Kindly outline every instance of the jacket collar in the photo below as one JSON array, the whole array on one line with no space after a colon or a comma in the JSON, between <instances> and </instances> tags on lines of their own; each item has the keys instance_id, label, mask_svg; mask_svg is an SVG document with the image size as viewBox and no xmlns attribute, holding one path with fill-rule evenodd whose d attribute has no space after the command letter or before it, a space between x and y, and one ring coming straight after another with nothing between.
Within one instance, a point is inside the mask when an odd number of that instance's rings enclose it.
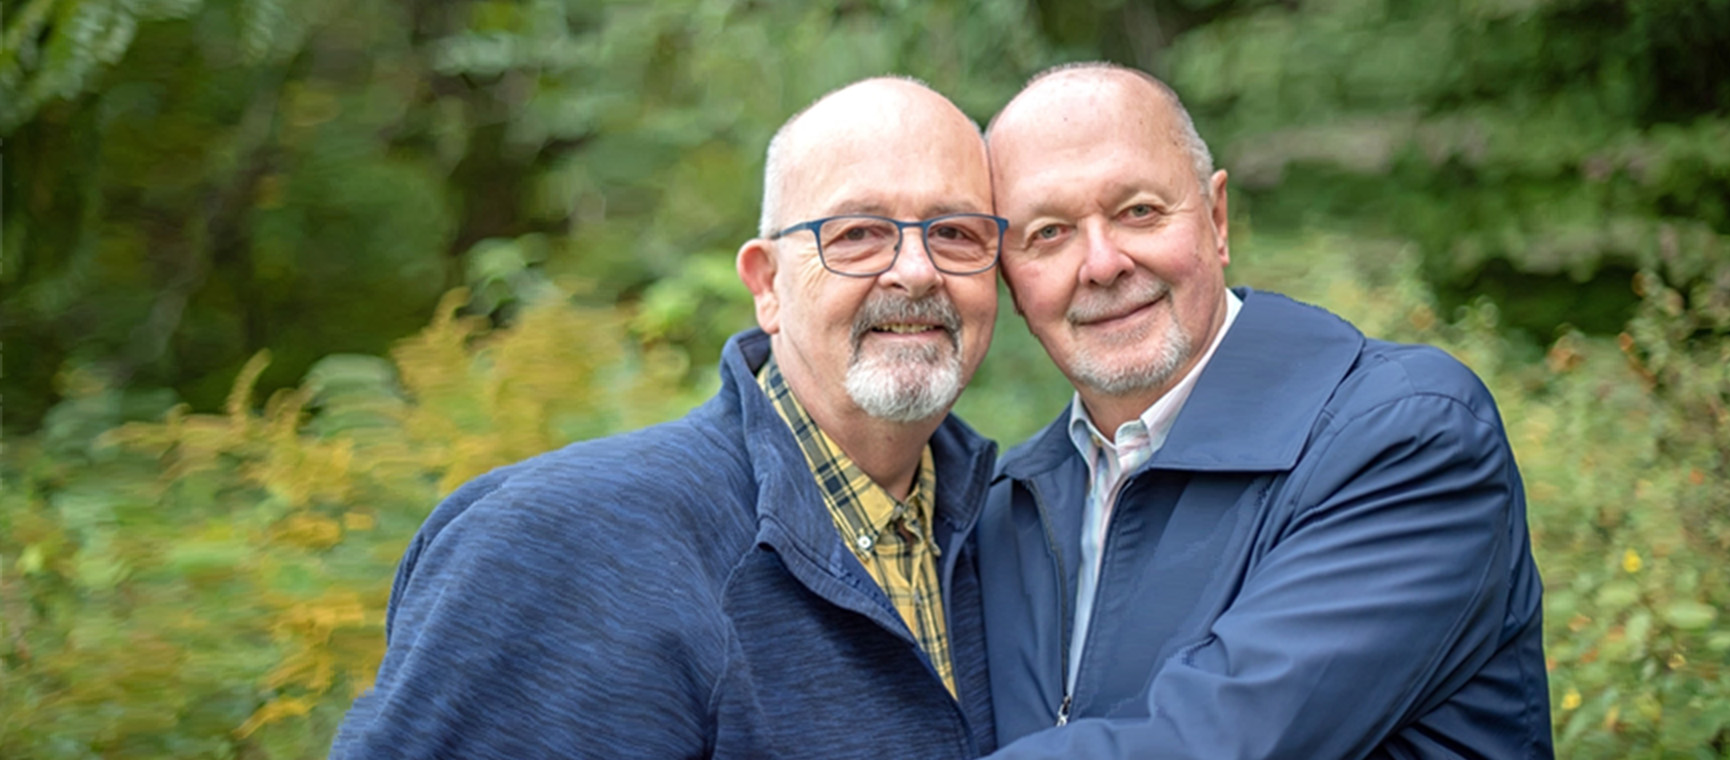
<instances>
[{"instance_id":1,"label":"jacket collar","mask_svg":"<svg viewBox=\"0 0 1730 760\"><path fill-rule=\"evenodd\" d=\"M743 454L756 485L757 544L773 548L792 577L826 601L863 616L913 642L897 612L837 533L810 468L790 429L757 384L754 374L770 356L770 337L756 328L733 336L723 349L721 368L722 388L713 401L723 428L709 433L726 437ZM940 576L951 639L962 642L980 642L978 600L957 589L977 589L969 565L962 565L964 541L981 511L997 447L950 414L932 436L931 445L937 479L933 532L942 552ZM957 645L952 654L961 708L972 733L972 740L990 749L992 718L982 655L970 657L971 648Z\"/></svg>"},{"instance_id":2,"label":"jacket collar","mask_svg":"<svg viewBox=\"0 0 1730 760\"><path fill-rule=\"evenodd\" d=\"M1200 377L1192 394L1175 421L1164 445L1147 464L1146 468L1206 471L1277 471L1292 468L1307 441L1310 432L1337 385L1354 364L1364 344L1364 336L1344 320L1320 308L1294 301L1280 294L1236 288L1244 307ZM1076 454L1066 434L1067 409L1056 421L1004 457L1003 474L1022 480L1051 470Z\"/></svg>"},{"instance_id":3,"label":"jacket collar","mask_svg":"<svg viewBox=\"0 0 1730 760\"><path fill-rule=\"evenodd\" d=\"M831 519L825 511L808 507L824 504L808 465L792 433L756 382L756 372L770 356L770 336L756 328L734 335L723 348L721 364L722 397L737 405L748 458L752 461L759 489L758 516L780 522L804 547L831 547L833 551L823 550L825 564L852 556L838 539ZM937 482L935 512L937 520L959 534L971 526L982 506L984 492L997 448L954 415L948 415L931 438Z\"/></svg>"}]
</instances>

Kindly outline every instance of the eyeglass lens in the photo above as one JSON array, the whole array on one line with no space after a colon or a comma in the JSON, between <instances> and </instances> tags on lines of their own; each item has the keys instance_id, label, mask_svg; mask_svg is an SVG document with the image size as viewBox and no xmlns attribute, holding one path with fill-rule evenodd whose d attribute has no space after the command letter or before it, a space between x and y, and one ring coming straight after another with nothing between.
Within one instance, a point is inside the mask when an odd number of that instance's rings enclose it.
<instances>
[{"instance_id":1,"label":"eyeglass lens","mask_svg":"<svg viewBox=\"0 0 1730 760\"><path fill-rule=\"evenodd\" d=\"M901 230L893 221L867 216L843 216L826 220L817 232L824 261L831 269L846 273L872 273L886 270L895 257ZM955 272L972 272L988 267L994 260L999 238L998 229L992 217L980 215L954 215L931 220L925 235L925 245L937 269Z\"/></svg>"}]
</instances>

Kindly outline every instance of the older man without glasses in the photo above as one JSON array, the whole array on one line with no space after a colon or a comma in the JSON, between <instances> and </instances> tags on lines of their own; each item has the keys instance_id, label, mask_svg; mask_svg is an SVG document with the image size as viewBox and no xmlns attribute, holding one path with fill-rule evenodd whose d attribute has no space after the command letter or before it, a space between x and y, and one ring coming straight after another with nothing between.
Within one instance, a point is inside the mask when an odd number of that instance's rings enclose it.
<instances>
[{"instance_id":1,"label":"older man without glasses","mask_svg":"<svg viewBox=\"0 0 1730 760\"><path fill-rule=\"evenodd\" d=\"M1541 588L1530 550L1522 486L1494 401L1473 373L1438 349L1375 341L1321 309L1269 293L1224 285L1229 260L1226 183L1173 91L1144 73L1101 63L1061 68L1035 78L996 118L988 131L997 212L1011 220L1001 266L1018 311L1077 392L1050 427L1005 455L979 527L979 554L1000 758L1550 758L1552 754L1542 637Z\"/></svg>"}]
</instances>

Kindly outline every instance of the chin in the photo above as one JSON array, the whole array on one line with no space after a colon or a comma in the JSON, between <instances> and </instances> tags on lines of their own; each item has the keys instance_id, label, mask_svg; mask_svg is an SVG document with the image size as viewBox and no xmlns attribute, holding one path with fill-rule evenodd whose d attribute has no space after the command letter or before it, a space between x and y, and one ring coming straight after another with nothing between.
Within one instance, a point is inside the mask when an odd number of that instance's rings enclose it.
<instances>
[{"instance_id":1,"label":"chin","mask_svg":"<svg viewBox=\"0 0 1730 760\"><path fill-rule=\"evenodd\" d=\"M869 361L857 363L849 368L845 381L846 390L854 402L869 416L891 422L908 423L931 419L945 414L958 396L963 384L960 363L952 358L935 366L894 366Z\"/></svg>"},{"instance_id":2,"label":"chin","mask_svg":"<svg viewBox=\"0 0 1730 760\"><path fill-rule=\"evenodd\" d=\"M1107 396L1124 396L1156 389L1169 383L1194 354L1193 347L1185 334L1174 329L1155 351L1133 358L1124 356L1122 351L1104 351L1075 354L1065 373L1073 384Z\"/></svg>"}]
</instances>

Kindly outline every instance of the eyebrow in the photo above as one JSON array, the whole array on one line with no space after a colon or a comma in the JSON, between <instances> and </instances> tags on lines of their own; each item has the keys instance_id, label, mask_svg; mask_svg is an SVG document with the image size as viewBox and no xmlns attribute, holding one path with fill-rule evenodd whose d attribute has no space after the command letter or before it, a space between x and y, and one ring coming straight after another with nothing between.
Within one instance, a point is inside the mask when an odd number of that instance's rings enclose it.
<instances>
[{"instance_id":1,"label":"eyebrow","mask_svg":"<svg viewBox=\"0 0 1730 760\"><path fill-rule=\"evenodd\" d=\"M1043 217L1057 217L1068 215L1055 204L1049 201L1047 196L1043 198L1017 220L1012 220L1012 223Z\"/></svg>"},{"instance_id":2,"label":"eyebrow","mask_svg":"<svg viewBox=\"0 0 1730 760\"><path fill-rule=\"evenodd\" d=\"M827 216L857 214L865 214L885 216L887 211L886 207L879 203L868 201L847 201L825 212Z\"/></svg>"},{"instance_id":3,"label":"eyebrow","mask_svg":"<svg viewBox=\"0 0 1730 760\"><path fill-rule=\"evenodd\" d=\"M1156 190L1142 187L1129 183L1113 183L1106 186L1102 192L1094 194L1083 201L1084 205L1092 205L1094 199L1107 198L1109 206L1116 206L1140 195L1146 195L1158 203L1165 204L1168 200ZM1070 204L1061 204L1052 202L1049 196L1043 196L1022 219L1033 219L1046 216L1064 218L1071 215Z\"/></svg>"},{"instance_id":4,"label":"eyebrow","mask_svg":"<svg viewBox=\"0 0 1730 760\"><path fill-rule=\"evenodd\" d=\"M891 217L887 205L874 201L855 201L841 204L827 213L831 216L838 215L865 214L886 217ZM926 219L956 213L992 213L989 209L982 211L965 204L943 203L923 208L920 219Z\"/></svg>"},{"instance_id":5,"label":"eyebrow","mask_svg":"<svg viewBox=\"0 0 1730 760\"><path fill-rule=\"evenodd\" d=\"M988 209L981 211L968 205L950 204L940 204L936 206L927 208L925 213L924 218L930 218L947 214L962 213L992 213L993 209Z\"/></svg>"}]
</instances>

